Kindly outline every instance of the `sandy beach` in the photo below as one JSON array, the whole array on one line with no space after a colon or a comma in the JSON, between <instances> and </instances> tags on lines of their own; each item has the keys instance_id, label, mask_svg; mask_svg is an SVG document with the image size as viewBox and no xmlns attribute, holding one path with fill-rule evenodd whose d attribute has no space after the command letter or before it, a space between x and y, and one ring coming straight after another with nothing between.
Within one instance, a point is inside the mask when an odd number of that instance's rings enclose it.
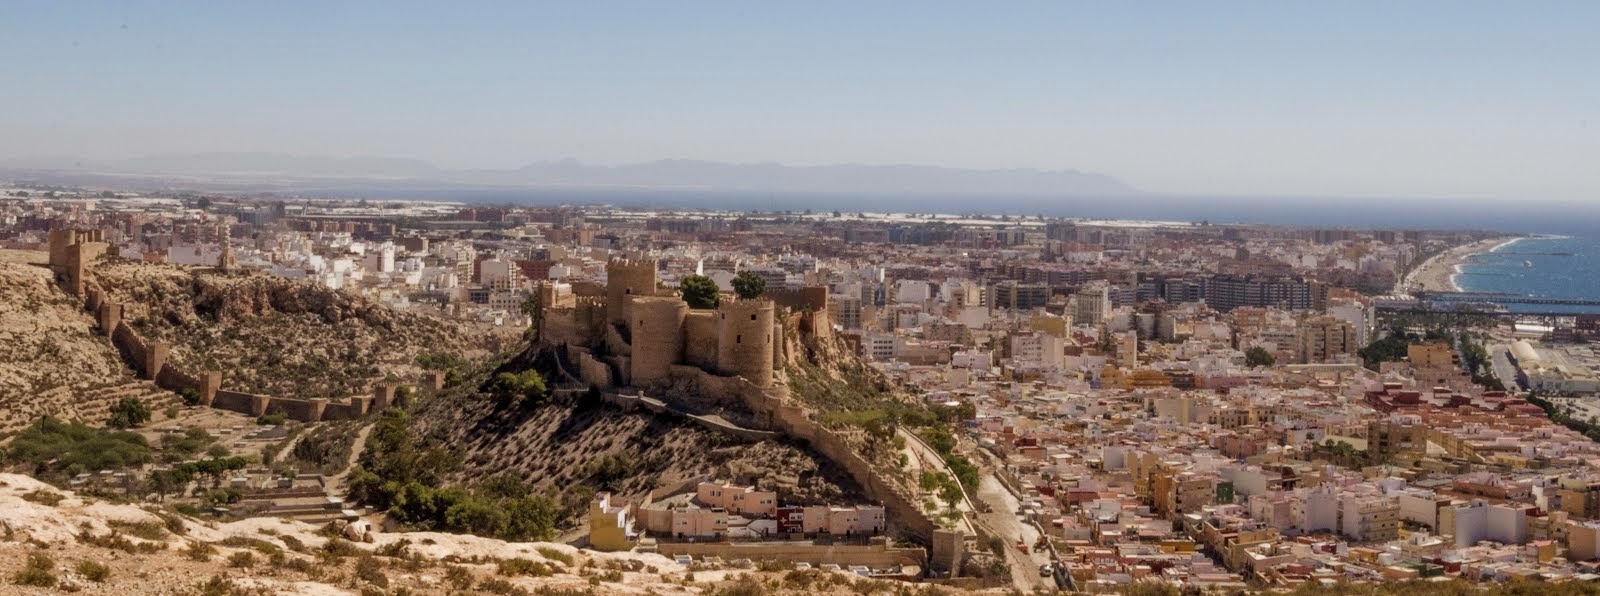
<instances>
[{"instance_id":1,"label":"sandy beach","mask_svg":"<svg viewBox=\"0 0 1600 596\"><path fill-rule=\"evenodd\" d=\"M1411 271L1399 284L1397 291L1407 293L1419 291L1460 291L1453 279L1458 265L1471 255L1489 252L1502 245L1516 241L1520 237L1501 237L1475 242L1450 249L1429 259Z\"/></svg>"}]
</instances>

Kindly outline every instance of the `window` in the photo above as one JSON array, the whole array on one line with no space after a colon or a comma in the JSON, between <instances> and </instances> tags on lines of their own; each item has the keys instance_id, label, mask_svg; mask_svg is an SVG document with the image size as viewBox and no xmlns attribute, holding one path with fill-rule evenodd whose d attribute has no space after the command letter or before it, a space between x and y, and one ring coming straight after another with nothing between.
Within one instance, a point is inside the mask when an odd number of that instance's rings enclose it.
<instances>
[{"instance_id":1,"label":"window","mask_svg":"<svg viewBox=\"0 0 1600 596\"><path fill-rule=\"evenodd\" d=\"M750 320L754 321L757 320L757 314L754 314L754 313L750 315Z\"/></svg>"},{"instance_id":2,"label":"window","mask_svg":"<svg viewBox=\"0 0 1600 596\"><path fill-rule=\"evenodd\" d=\"M742 335L736 335L736 344L738 344L742 343Z\"/></svg>"}]
</instances>

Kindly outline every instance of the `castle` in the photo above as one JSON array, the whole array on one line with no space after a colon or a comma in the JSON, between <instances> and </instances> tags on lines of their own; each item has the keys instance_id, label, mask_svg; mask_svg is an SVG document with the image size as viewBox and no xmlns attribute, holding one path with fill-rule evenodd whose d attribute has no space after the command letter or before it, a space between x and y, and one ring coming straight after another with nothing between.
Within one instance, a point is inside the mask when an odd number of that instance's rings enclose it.
<instances>
[{"instance_id":1,"label":"castle","mask_svg":"<svg viewBox=\"0 0 1600 596\"><path fill-rule=\"evenodd\" d=\"M706 375L741 379L758 390L773 389L774 376L786 356L784 322L778 315L779 306L793 307L806 328L825 333L827 298L826 288L768 290L762 297L753 299L724 299L716 309L693 309L673 291L659 287L656 262L652 260L614 259L606 264L607 280L604 291L578 297L572 307L547 307L540 332L546 342L586 349L568 350L584 382L604 387L628 386L646 389L657 388Z\"/></svg>"}]
</instances>

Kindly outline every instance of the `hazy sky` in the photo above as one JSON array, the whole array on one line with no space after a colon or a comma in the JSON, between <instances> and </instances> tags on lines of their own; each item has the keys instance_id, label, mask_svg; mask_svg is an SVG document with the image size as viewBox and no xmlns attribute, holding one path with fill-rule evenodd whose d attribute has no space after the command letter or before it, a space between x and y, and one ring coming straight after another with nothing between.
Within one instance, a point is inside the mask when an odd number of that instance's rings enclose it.
<instances>
[{"instance_id":1,"label":"hazy sky","mask_svg":"<svg viewBox=\"0 0 1600 596\"><path fill-rule=\"evenodd\" d=\"M567 4L446 2L9 2L0 3L0 158L45 155L109 158L180 152L247 151L424 158L446 167L515 167L529 161L570 157L603 164L671 158L799 163L907 163L983 168L1070 168L1108 173L1144 190L1191 193L1600 199L1600 2L1038 2L575 2Z\"/></svg>"}]
</instances>

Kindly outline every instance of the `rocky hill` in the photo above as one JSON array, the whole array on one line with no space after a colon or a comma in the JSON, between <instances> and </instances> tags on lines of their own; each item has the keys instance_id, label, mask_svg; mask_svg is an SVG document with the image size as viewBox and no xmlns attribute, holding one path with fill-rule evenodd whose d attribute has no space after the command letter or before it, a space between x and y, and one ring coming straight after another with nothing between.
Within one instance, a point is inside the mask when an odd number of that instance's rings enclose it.
<instances>
[{"instance_id":1,"label":"rocky hill","mask_svg":"<svg viewBox=\"0 0 1600 596\"><path fill-rule=\"evenodd\" d=\"M65 417L79 405L75 400L87 394L132 382L132 377L109 342L97 332L94 321L83 309L80 302L53 283L50 271L42 265L48 260L45 252L0 250L0 436L47 413Z\"/></svg>"},{"instance_id":2,"label":"rocky hill","mask_svg":"<svg viewBox=\"0 0 1600 596\"><path fill-rule=\"evenodd\" d=\"M658 554L599 553L551 543L515 543L455 534L342 531L273 518L255 518L229 523L195 520L157 508L109 503L55 489L26 476L0 473L0 581L0 594L23 594L69 592L131 596L151 594L284 595L393 594L505 594L509 595L897 593L895 583L854 578L848 572L797 571L778 564L755 568L701 563L685 566Z\"/></svg>"},{"instance_id":3,"label":"rocky hill","mask_svg":"<svg viewBox=\"0 0 1600 596\"><path fill-rule=\"evenodd\" d=\"M499 349L515 331L394 309L351 293L329 289L312 283L263 275L219 275L208 270L109 259L95 267L96 281L111 299L126 305L124 319L148 339L170 342L172 362L187 370L222 370L227 389L295 398L336 397L367 392L371 384L386 377L414 378L422 372L417 357L444 349L460 359L483 358Z\"/></svg>"},{"instance_id":4,"label":"rocky hill","mask_svg":"<svg viewBox=\"0 0 1600 596\"><path fill-rule=\"evenodd\" d=\"M699 426L677 417L627 411L595 401L581 392L536 407L505 406L479 389L488 372L481 371L416 406L414 422L419 431L458 451L463 463L450 480L469 484L508 471L540 488L562 491L581 486L596 490L608 490L626 499L640 498L653 489L674 486L702 477L775 487L784 501L800 504L848 503L860 499L860 490L849 477L815 453L792 442L780 440L746 441ZM546 368L529 352L501 365L501 369Z\"/></svg>"}]
</instances>

